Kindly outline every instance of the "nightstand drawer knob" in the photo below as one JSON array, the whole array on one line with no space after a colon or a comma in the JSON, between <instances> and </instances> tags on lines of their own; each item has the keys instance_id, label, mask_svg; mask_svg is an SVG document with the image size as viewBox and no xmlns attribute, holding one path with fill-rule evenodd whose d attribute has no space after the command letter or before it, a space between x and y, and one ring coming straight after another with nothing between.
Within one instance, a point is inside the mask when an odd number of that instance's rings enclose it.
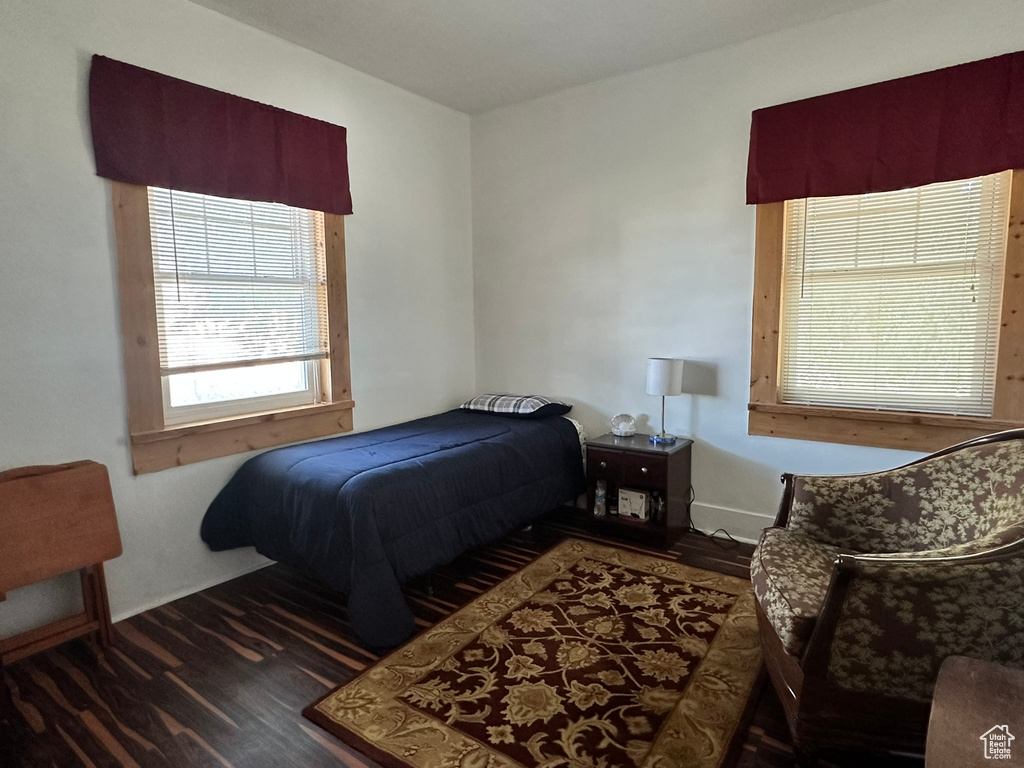
<instances>
[{"instance_id":1,"label":"nightstand drawer knob","mask_svg":"<svg viewBox=\"0 0 1024 768\"><path fill-rule=\"evenodd\" d=\"M601 469L605 469L607 466L607 462L603 461L599 465Z\"/></svg>"},{"instance_id":2,"label":"nightstand drawer knob","mask_svg":"<svg viewBox=\"0 0 1024 768\"><path fill-rule=\"evenodd\" d=\"M643 474L647 474L648 472L648 468L645 467L641 467L641 471Z\"/></svg>"}]
</instances>

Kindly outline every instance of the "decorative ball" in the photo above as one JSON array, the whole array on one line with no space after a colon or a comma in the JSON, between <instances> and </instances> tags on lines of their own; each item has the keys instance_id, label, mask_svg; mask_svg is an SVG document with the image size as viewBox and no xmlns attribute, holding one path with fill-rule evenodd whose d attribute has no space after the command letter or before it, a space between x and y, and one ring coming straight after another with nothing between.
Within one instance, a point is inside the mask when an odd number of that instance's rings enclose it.
<instances>
[{"instance_id":1,"label":"decorative ball","mask_svg":"<svg viewBox=\"0 0 1024 768\"><path fill-rule=\"evenodd\" d=\"M622 413L614 416L611 421L612 431L613 435L625 437L634 435L636 431L635 426L635 420L631 415Z\"/></svg>"}]
</instances>

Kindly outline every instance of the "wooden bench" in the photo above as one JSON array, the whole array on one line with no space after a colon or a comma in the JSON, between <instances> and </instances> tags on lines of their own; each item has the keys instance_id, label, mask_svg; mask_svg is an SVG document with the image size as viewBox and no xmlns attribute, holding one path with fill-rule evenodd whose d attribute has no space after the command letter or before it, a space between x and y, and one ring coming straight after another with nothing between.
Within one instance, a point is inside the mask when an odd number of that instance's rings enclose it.
<instances>
[{"instance_id":1,"label":"wooden bench","mask_svg":"<svg viewBox=\"0 0 1024 768\"><path fill-rule=\"evenodd\" d=\"M25 467L0 473L0 601L4 601L7 592L74 570L80 571L84 611L0 641L0 666L89 633L96 633L100 646L109 647L113 641L113 631L102 563L121 554L122 548L106 466L92 461L82 461L69 464Z\"/></svg>"}]
</instances>

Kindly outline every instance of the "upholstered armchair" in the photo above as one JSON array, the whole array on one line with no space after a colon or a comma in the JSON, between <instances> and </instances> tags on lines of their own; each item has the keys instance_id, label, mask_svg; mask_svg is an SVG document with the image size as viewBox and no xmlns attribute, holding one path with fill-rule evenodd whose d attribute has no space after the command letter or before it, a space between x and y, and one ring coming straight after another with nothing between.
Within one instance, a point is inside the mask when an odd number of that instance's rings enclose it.
<instances>
[{"instance_id":1,"label":"upholstered armchair","mask_svg":"<svg viewBox=\"0 0 1024 768\"><path fill-rule=\"evenodd\" d=\"M769 674L785 710L800 765L814 765L819 749L828 747L923 752L932 692L941 662L950 655L961 655L1024 668L1024 430L1011 430L957 445L894 470L849 476L783 476L785 490L775 526L765 530L753 555L750 575L757 600L762 643Z\"/></svg>"}]
</instances>

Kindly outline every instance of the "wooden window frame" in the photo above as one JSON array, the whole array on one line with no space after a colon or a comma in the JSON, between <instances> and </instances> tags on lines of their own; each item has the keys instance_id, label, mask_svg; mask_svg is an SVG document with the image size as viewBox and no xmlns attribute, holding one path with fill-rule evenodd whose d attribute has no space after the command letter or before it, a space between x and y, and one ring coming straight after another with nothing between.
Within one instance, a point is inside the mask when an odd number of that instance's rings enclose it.
<instances>
[{"instance_id":1,"label":"wooden window frame","mask_svg":"<svg viewBox=\"0 0 1024 768\"><path fill-rule=\"evenodd\" d=\"M748 434L929 452L988 433L1024 426L1024 170L1014 170L1012 176L996 373L995 397L992 417L968 417L928 413L787 404L781 401L779 383L779 348L782 307L783 243L785 220L785 202L757 205L752 328L750 396L748 407Z\"/></svg>"},{"instance_id":2,"label":"wooden window frame","mask_svg":"<svg viewBox=\"0 0 1024 768\"><path fill-rule=\"evenodd\" d=\"M164 424L148 194L148 187L112 181L112 203L117 256L122 343L127 393L129 431L133 470L136 475L234 454L353 430L347 303L344 215L324 213L328 316L329 355L321 364L321 377L326 402L173 426Z\"/></svg>"}]
</instances>

